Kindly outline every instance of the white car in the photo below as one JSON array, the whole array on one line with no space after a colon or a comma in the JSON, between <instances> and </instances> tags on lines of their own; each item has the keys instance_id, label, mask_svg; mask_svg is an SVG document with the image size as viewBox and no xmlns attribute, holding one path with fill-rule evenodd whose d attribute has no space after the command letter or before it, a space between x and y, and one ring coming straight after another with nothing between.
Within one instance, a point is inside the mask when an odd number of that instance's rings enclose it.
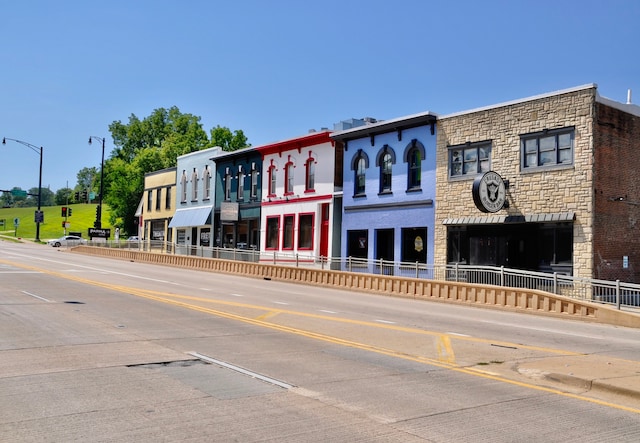
<instances>
[{"instance_id":1,"label":"white car","mask_svg":"<svg viewBox=\"0 0 640 443\"><path fill-rule=\"evenodd\" d=\"M72 235L68 235L57 239L49 240L48 244L53 247L70 246L76 246L82 244L86 244L87 240L77 236Z\"/></svg>"}]
</instances>

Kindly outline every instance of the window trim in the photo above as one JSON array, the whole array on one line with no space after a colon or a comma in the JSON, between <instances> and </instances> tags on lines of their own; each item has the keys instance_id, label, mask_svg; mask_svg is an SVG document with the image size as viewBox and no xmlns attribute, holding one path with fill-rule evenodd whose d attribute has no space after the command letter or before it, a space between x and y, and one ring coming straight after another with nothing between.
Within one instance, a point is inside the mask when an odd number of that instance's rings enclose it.
<instances>
[{"instance_id":1,"label":"window trim","mask_svg":"<svg viewBox=\"0 0 640 443\"><path fill-rule=\"evenodd\" d=\"M211 196L211 172L208 164L204 167L203 174L203 200L210 200Z\"/></svg>"},{"instance_id":2,"label":"window trim","mask_svg":"<svg viewBox=\"0 0 640 443\"><path fill-rule=\"evenodd\" d=\"M542 131L524 134L520 134L520 167L522 172L545 170L553 168L566 168L574 166L575 156L575 126L553 129L546 129ZM540 164L540 154L545 151L540 148L540 139L552 137L555 139L555 146L553 150L555 154L555 162L546 164ZM536 155L537 165L527 166L527 161L526 142L530 140L536 140ZM559 136L568 134L570 137L570 147L563 149L559 148ZM566 162L560 162L560 153L564 150L568 150L570 155L570 160Z\"/></svg>"},{"instance_id":3,"label":"window trim","mask_svg":"<svg viewBox=\"0 0 640 443\"><path fill-rule=\"evenodd\" d=\"M354 172L354 176L353 197L361 197L366 196L366 171L369 167L369 159L366 153L361 149L359 149L353 159L351 164L351 168ZM359 186L359 178L361 175L364 179L364 183L361 190ZM359 174L359 168L361 159L363 162L363 167L362 174Z\"/></svg>"},{"instance_id":4,"label":"window trim","mask_svg":"<svg viewBox=\"0 0 640 443\"><path fill-rule=\"evenodd\" d=\"M313 250L315 241L314 237L316 213L312 212L303 212L298 214L297 227L298 234L296 240L297 246L297 250ZM311 217L310 230L310 246L301 246L301 236L303 232L302 223L303 217Z\"/></svg>"},{"instance_id":5,"label":"window trim","mask_svg":"<svg viewBox=\"0 0 640 443\"><path fill-rule=\"evenodd\" d=\"M305 163L305 193L314 192L315 190L315 166L316 162L314 158L310 156Z\"/></svg>"},{"instance_id":6,"label":"window trim","mask_svg":"<svg viewBox=\"0 0 640 443\"><path fill-rule=\"evenodd\" d=\"M267 216L265 222L266 220L265 235L265 250L274 251L279 250L280 246L280 222L281 218L278 214L274 216ZM269 241L270 237L269 236L270 232L269 231L269 222L275 220L276 224L276 246L269 246Z\"/></svg>"},{"instance_id":7,"label":"window trim","mask_svg":"<svg viewBox=\"0 0 640 443\"><path fill-rule=\"evenodd\" d=\"M236 200L239 201L244 201L244 183L246 174L245 173L243 165L239 165L238 168L237 179L237 183Z\"/></svg>"},{"instance_id":8,"label":"window trim","mask_svg":"<svg viewBox=\"0 0 640 443\"><path fill-rule=\"evenodd\" d=\"M287 214L283 214L282 219L283 219L282 230L282 250L294 250L295 240L296 236L295 235L296 229L295 231L296 222L294 213L289 213ZM286 227L287 220L291 220L291 232L287 236L287 225ZM287 246L287 237L289 237L290 242L290 246Z\"/></svg>"},{"instance_id":9,"label":"window trim","mask_svg":"<svg viewBox=\"0 0 640 443\"><path fill-rule=\"evenodd\" d=\"M194 167L191 177L192 185L192 192L191 201L194 202L198 201L198 173L196 168Z\"/></svg>"},{"instance_id":10,"label":"window trim","mask_svg":"<svg viewBox=\"0 0 640 443\"><path fill-rule=\"evenodd\" d=\"M259 172L258 170L255 162L253 162L252 161L250 174L251 176L250 200L257 200L258 198L258 180Z\"/></svg>"},{"instance_id":11,"label":"window trim","mask_svg":"<svg viewBox=\"0 0 640 443\"><path fill-rule=\"evenodd\" d=\"M295 165L291 160L285 164L284 171L285 175L284 184L284 195L294 195L294 171Z\"/></svg>"},{"instance_id":12,"label":"window trim","mask_svg":"<svg viewBox=\"0 0 640 443\"><path fill-rule=\"evenodd\" d=\"M421 186L422 164L426 159L426 151L424 145L416 139L412 139L410 144L405 148L404 161L407 165L407 191L418 191L422 189ZM414 153L418 153L418 162L417 166L412 168L411 162ZM417 170L418 175L417 179L417 183L414 182L412 172Z\"/></svg>"},{"instance_id":13,"label":"window trim","mask_svg":"<svg viewBox=\"0 0 640 443\"><path fill-rule=\"evenodd\" d=\"M484 141L470 142L463 144L448 146L448 178L451 180L456 180L473 179L479 174L490 171L491 169L491 161L493 150L493 140L482 140ZM464 152L463 151L473 149L476 151L475 160L477 164L475 171L467 173L464 172L465 167ZM461 150L460 173L454 175L453 172L454 169L453 152L457 150ZM480 158L480 150L483 148L487 148L488 154L486 158ZM488 165L485 170L482 167L483 161L487 161Z\"/></svg>"},{"instance_id":14,"label":"window trim","mask_svg":"<svg viewBox=\"0 0 640 443\"><path fill-rule=\"evenodd\" d=\"M232 175L231 171L229 167L226 167L225 171L224 180L224 201L228 201L227 202L231 200L231 193L232 183L231 179L232 179L231 175Z\"/></svg>"},{"instance_id":15,"label":"window trim","mask_svg":"<svg viewBox=\"0 0 640 443\"><path fill-rule=\"evenodd\" d=\"M378 153L376 160L376 165L379 169L379 194L392 194L393 174L393 166L396 162L395 153L393 149L388 145L386 143Z\"/></svg>"},{"instance_id":16,"label":"window trim","mask_svg":"<svg viewBox=\"0 0 640 443\"><path fill-rule=\"evenodd\" d=\"M180 183L181 185L181 203L186 203L187 201L187 183L186 170L183 170Z\"/></svg>"},{"instance_id":17,"label":"window trim","mask_svg":"<svg viewBox=\"0 0 640 443\"><path fill-rule=\"evenodd\" d=\"M277 170L276 166L273 163L269 166L268 171L268 197L274 197L276 196L277 186L277 176L276 172Z\"/></svg>"}]
</instances>

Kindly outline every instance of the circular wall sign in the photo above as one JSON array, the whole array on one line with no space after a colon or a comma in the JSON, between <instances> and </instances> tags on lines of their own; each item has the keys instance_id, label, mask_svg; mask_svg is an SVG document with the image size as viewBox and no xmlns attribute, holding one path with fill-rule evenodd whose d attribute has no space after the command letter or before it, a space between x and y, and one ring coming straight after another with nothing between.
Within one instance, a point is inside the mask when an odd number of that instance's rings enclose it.
<instances>
[{"instance_id":1,"label":"circular wall sign","mask_svg":"<svg viewBox=\"0 0 640 443\"><path fill-rule=\"evenodd\" d=\"M474 202L477 208L483 212L496 212L503 208L506 198L506 190L504 181L500 175L494 171L490 171L478 177L474 180L472 190Z\"/></svg>"}]
</instances>

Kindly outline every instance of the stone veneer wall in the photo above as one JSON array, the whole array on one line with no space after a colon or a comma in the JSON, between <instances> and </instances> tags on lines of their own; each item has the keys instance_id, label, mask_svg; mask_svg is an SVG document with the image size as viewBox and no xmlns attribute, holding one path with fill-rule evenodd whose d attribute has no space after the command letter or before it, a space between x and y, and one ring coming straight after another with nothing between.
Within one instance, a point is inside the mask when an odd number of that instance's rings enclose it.
<instances>
[{"instance_id":1,"label":"stone veneer wall","mask_svg":"<svg viewBox=\"0 0 640 443\"><path fill-rule=\"evenodd\" d=\"M492 146L490 169L497 172L511 184L506 194L511 207L499 211L496 215L519 215L551 213L574 211L576 215L574 226L574 276L592 277L593 265L592 227L593 191L593 131L596 89L594 85L496 106L443 117L438 120L437 152L435 252L436 264L445 264L447 257L447 230L443 222L447 218L484 215L474 205L472 194L473 178L449 180L448 155L448 146L491 140ZM574 164L570 166L559 166L531 172L521 172L520 135L571 126L575 126L574 155Z\"/></svg>"}]
</instances>

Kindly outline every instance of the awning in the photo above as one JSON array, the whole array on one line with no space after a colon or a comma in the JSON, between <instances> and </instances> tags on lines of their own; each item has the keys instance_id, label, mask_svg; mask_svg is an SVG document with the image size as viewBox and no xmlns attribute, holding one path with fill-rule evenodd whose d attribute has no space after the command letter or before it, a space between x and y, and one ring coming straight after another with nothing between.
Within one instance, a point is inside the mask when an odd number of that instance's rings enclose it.
<instances>
[{"instance_id":1,"label":"awning","mask_svg":"<svg viewBox=\"0 0 640 443\"><path fill-rule=\"evenodd\" d=\"M211 215L213 206L200 206L200 207L181 209L177 209L169 225L170 228L202 226L211 223Z\"/></svg>"},{"instance_id":2,"label":"awning","mask_svg":"<svg viewBox=\"0 0 640 443\"><path fill-rule=\"evenodd\" d=\"M443 225L474 225L497 224L535 223L548 223L573 221L575 218L575 212L563 212L559 213L534 214L513 216L503 215L495 215L468 217L448 218L443 221Z\"/></svg>"}]
</instances>

